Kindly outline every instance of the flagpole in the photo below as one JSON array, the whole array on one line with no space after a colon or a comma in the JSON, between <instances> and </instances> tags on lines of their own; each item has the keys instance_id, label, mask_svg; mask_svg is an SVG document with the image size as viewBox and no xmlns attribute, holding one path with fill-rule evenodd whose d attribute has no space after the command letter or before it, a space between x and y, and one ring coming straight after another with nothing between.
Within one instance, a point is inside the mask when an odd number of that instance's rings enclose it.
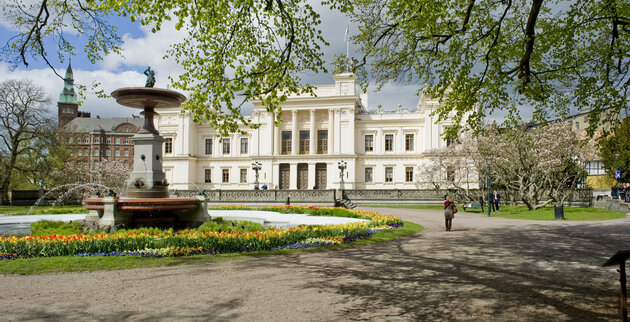
<instances>
[{"instance_id":1,"label":"flagpole","mask_svg":"<svg viewBox=\"0 0 630 322\"><path fill-rule=\"evenodd\" d=\"M344 39L346 42L347 48L346 55L348 63L348 67L350 71L351 68L350 64L349 49L349 36L348 38L349 30L349 24L347 24L347 26L345 34Z\"/></svg>"}]
</instances>

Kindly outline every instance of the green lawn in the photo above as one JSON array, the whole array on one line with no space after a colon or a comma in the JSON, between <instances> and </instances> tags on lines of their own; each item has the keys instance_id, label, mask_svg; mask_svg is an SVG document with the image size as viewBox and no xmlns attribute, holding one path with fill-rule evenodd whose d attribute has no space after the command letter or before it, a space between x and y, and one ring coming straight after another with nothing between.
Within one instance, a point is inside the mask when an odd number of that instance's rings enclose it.
<instances>
[{"instance_id":1,"label":"green lawn","mask_svg":"<svg viewBox=\"0 0 630 322\"><path fill-rule=\"evenodd\" d=\"M530 211L524 206L501 206L499 212L492 212L490 216L513 219L544 220L555 220L554 211L554 207L552 206L537 209L536 211ZM585 221L608 220L627 217L625 213L596 208L568 207L564 206L564 216L566 220L579 221Z\"/></svg>"},{"instance_id":2,"label":"green lawn","mask_svg":"<svg viewBox=\"0 0 630 322\"><path fill-rule=\"evenodd\" d=\"M50 273L107 270L113 270L168 266L203 263L205 264L219 261L260 256L265 256L309 252L324 251L352 247L389 241L415 234L424 228L420 225L409 222L404 222L404 226L397 229L376 232L368 239L358 240L347 244L298 249L288 249L276 251L267 251L213 255L203 255L180 257L167 257L161 258L130 256L88 257L68 256L32 258L28 259L0 260L0 274L15 274L28 275Z\"/></svg>"},{"instance_id":3,"label":"green lawn","mask_svg":"<svg viewBox=\"0 0 630 322\"><path fill-rule=\"evenodd\" d=\"M554 207L552 206L541 208L535 211L528 210L526 206L500 206L500 212L491 212L491 216L512 219L545 220L555 220L554 211ZM626 214L619 212L595 208L569 207L564 207L564 216L566 220L581 221L612 220L611 219L625 218ZM443 206L423 205L365 205L365 207L399 208L412 209L425 209L442 210ZM466 213L461 205L458 205L458 216ZM470 209L466 212L473 213L481 213L481 209ZM487 208L484 207L484 214L487 214Z\"/></svg>"},{"instance_id":4,"label":"green lawn","mask_svg":"<svg viewBox=\"0 0 630 322\"><path fill-rule=\"evenodd\" d=\"M0 216L32 215L53 214L75 214L88 213L88 210L81 205L65 205L63 206L0 206Z\"/></svg>"}]
</instances>

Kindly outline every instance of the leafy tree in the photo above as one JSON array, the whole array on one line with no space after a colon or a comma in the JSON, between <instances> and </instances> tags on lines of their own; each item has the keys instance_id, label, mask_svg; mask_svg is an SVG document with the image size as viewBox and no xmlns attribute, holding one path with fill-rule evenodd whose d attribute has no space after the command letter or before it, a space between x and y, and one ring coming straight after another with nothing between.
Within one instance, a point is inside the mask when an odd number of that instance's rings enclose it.
<instances>
[{"instance_id":1,"label":"leafy tree","mask_svg":"<svg viewBox=\"0 0 630 322\"><path fill-rule=\"evenodd\" d=\"M6 204L8 200L8 192L14 172L19 172L23 173L35 171L38 164L24 161L38 159L48 153L42 146L43 142L48 142L54 127L54 121L49 117L47 107L51 100L46 97L44 89L27 80L9 80L0 83L0 142L0 156L2 171L2 176L0 180L0 204Z\"/></svg>"},{"instance_id":2,"label":"leafy tree","mask_svg":"<svg viewBox=\"0 0 630 322\"><path fill-rule=\"evenodd\" d=\"M621 172L622 177L621 182L630 182L630 117L626 117L622 122L620 126L615 130L614 134L600 141L601 150L601 155L604 167L612 175L618 168ZM616 156L618 154L618 159Z\"/></svg>"},{"instance_id":3,"label":"leafy tree","mask_svg":"<svg viewBox=\"0 0 630 322\"><path fill-rule=\"evenodd\" d=\"M480 129L484 118L496 110L507 110L515 119L519 113L518 106L530 105L535 108L534 116L541 120L573 107L591 109L590 130L597 128L602 108L611 108L616 112L628 107L627 93L630 89L630 2L617 0L569 1L561 0L326 0L325 4L349 14L360 26L360 33L353 38L365 55L356 67L365 86L372 79L381 85L390 80L413 82L433 97L445 97L436 112L442 120L455 110L456 121L466 119L471 128ZM188 36L173 46L168 54L183 66L185 72L174 80L174 86L190 92L187 108L192 110L196 120L204 120L220 130L222 135L238 129L238 123L254 125L240 115L241 103L250 100L260 100L269 111L276 111L289 94L311 92L311 86L301 87L301 72L325 72L320 45L326 44L319 31L320 17L307 0L262 0L240 1L231 0L196 2L177 0L102 1L86 0L48 0L26 5L21 0L6 0L3 15L13 21L18 33L5 48L5 56L26 64L28 58L38 56L48 61L50 50L44 44L59 44L55 51L61 54L74 52L76 48L64 38L64 30L70 28L88 36L86 51L93 62L106 53L119 51L120 38L105 18L111 14L123 15L159 30L164 22L173 19L177 28L188 31ZM458 125L449 128L451 138L460 129ZM231 113L221 113L225 108Z\"/></svg>"},{"instance_id":4,"label":"leafy tree","mask_svg":"<svg viewBox=\"0 0 630 322\"><path fill-rule=\"evenodd\" d=\"M172 45L167 55L172 57L184 68L184 72L173 80L174 87L187 91L189 100L184 108L192 110L195 121L205 121L219 130L222 136L239 131L239 124L257 126L242 116L239 110L244 102L258 99L270 112L279 109L279 105L290 93L308 93L313 91L310 86L301 87L300 73L305 71L322 72L326 70L322 58L321 45L326 44L317 27L320 23L319 15L305 0L208 1L204 2L148 0L133 1L47 0L26 7L20 0L6 1L5 16L16 17L14 25L18 33L7 48L9 57L19 57L25 65L29 55L42 57L48 64L48 52L44 46L49 37L59 44L55 51L62 53L72 53L76 50L63 36L64 28L74 28L77 32L90 34L85 48L92 61L98 60L102 54L119 50L120 38L112 25L107 23L106 17L110 14L128 16L132 21L139 20L144 25L151 25L153 32L159 31L164 21L175 20L177 30L187 30L187 36L180 42Z\"/></svg>"},{"instance_id":5,"label":"leafy tree","mask_svg":"<svg viewBox=\"0 0 630 322\"><path fill-rule=\"evenodd\" d=\"M616 112L628 108L628 93L630 86L630 2L614 0L575 1L553 0L449 0L443 1L420 0L329 0L334 6L349 14L360 26L360 34L353 37L365 55L361 61L369 71L369 77L382 85L391 80L418 83L419 88L434 97L445 97L437 112L444 119L454 110L458 120L467 119L469 125L477 129L483 125L484 118L496 110L507 110L514 119L518 119L519 107L530 105L535 108L534 117L540 121L567 111L572 107L591 109L590 128L591 134L602 120L600 116L602 109L611 108ZM449 130L456 134L460 127L454 126ZM363 78L364 85L371 79Z\"/></svg>"}]
</instances>

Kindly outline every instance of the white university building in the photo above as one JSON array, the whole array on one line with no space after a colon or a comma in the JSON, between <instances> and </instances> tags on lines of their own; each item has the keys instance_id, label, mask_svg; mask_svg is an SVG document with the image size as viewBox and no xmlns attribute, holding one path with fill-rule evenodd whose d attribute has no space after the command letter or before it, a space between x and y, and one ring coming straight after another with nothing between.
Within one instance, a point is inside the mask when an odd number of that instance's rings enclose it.
<instances>
[{"instance_id":1,"label":"white university building","mask_svg":"<svg viewBox=\"0 0 630 322\"><path fill-rule=\"evenodd\" d=\"M412 189L423 188L417 181L418 165L425 161L432 150L447 145L441 135L452 121L436 122L437 117L429 115L438 107L438 100L422 95L414 110L407 110L398 105L396 111L382 111L380 106L375 110L368 109L367 94L361 94L357 91L356 78L352 73L334 75L334 84L316 86L315 95L290 96L282 105L281 124L275 127L273 113L268 112L256 101L251 116L253 123L261 125L256 129L243 128L247 135L236 134L223 138L218 137L216 131L208 125L200 125L193 122L191 114L178 108L158 110L159 116L156 121L159 132L165 138L163 167L171 189L254 189L255 173L251 163L260 162L259 178L260 186L264 184L270 189L338 189L341 185L339 162L345 162L344 189Z\"/></svg>"}]
</instances>

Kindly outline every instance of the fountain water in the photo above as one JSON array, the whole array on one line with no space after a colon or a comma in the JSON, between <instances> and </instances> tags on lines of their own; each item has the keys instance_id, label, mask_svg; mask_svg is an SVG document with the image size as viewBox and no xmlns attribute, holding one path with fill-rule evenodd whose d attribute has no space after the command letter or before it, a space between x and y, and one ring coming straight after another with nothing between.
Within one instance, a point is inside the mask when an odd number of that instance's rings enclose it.
<instances>
[{"instance_id":1,"label":"fountain water","mask_svg":"<svg viewBox=\"0 0 630 322\"><path fill-rule=\"evenodd\" d=\"M135 227L140 226L167 227L179 228L197 226L210 219L207 210L207 203L204 195L193 198L188 198L169 196L168 191L168 183L162 169L162 145L164 140L159 134L153 123L155 108L170 107L179 107L186 97L173 90L145 87L132 87L115 90L112 94L119 104L129 107L142 109L145 120L144 125L132 139L134 146L134 158L133 169L127 181L127 189L124 197L110 196L101 198L93 197L84 199L84 207L90 210L87 220L95 221L99 228Z\"/></svg>"}]
</instances>

